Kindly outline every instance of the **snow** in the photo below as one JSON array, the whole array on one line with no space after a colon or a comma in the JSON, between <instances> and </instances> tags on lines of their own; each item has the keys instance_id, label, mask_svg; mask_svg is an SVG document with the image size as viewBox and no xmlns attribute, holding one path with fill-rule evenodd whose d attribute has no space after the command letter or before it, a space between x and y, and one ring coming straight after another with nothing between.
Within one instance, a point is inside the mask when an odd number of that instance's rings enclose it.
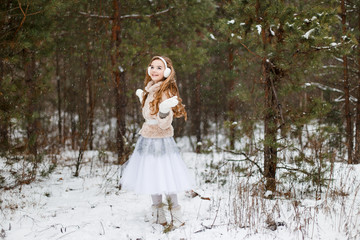
<instances>
[{"instance_id":1,"label":"snow","mask_svg":"<svg viewBox=\"0 0 360 240\"><path fill-rule=\"evenodd\" d=\"M311 29L304 34L303 37L306 39L308 39L311 33L312 33L316 30L315 29L316 28Z\"/></svg>"},{"instance_id":2,"label":"snow","mask_svg":"<svg viewBox=\"0 0 360 240\"><path fill-rule=\"evenodd\" d=\"M261 34L262 26L260 25L256 25L257 30L259 35Z\"/></svg>"},{"instance_id":3,"label":"snow","mask_svg":"<svg viewBox=\"0 0 360 240\"><path fill-rule=\"evenodd\" d=\"M226 23L229 24L234 24L235 22L235 20L230 20Z\"/></svg>"},{"instance_id":4,"label":"snow","mask_svg":"<svg viewBox=\"0 0 360 240\"><path fill-rule=\"evenodd\" d=\"M271 27L273 26L270 26L270 29L269 27L271 35L274 36L275 36L275 34Z\"/></svg>"},{"instance_id":5,"label":"snow","mask_svg":"<svg viewBox=\"0 0 360 240\"><path fill-rule=\"evenodd\" d=\"M273 192L268 190L268 191L265 192L264 196L267 197L271 196L273 193Z\"/></svg>"},{"instance_id":6,"label":"snow","mask_svg":"<svg viewBox=\"0 0 360 240\"><path fill-rule=\"evenodd\" d=\"M56 170L49 176L15 189L1 192L1 210L0 226L5 232L7 240L27 239L32 240L52 240L59 239L70 240L85 239L89 240L108 239L196 239L200 240L217 239L245 239L256 240L265 239L360 239L360 199L358 195L360 190L359 170L360 166L351 166L341 163L334 163L334 179L328 187L324 187L321 198L314 198L303 193L296 198L285 198L268 191L261 195L261 177L250 162L236 162L243 158L229 153L212 151L208 154L198 154L191 152L185 139L179 139L178 143L184 159L197 183L193 193L179 193L179 202L182 207L186 225L165 234L162 226L143 221L149 213L152 199L147 195L139 195L118 189L120 166L113 164L117 160L111 152L101 153L108 156L106 162L102 161L99 151L85 151L84 161L79 177L74 177L74 160L78 153L74 151L64 151L60 153ZM291 187L295 191L307 192L308 187L299 185ZM315 134L319 131L315 125L309 125L308 131ZM261 137L263 130L260 126L256 131L255 138ZM294 183L282 179L279 187ZM245 169L245 174L234 170L235 166ZM286 158L290 158L293 153L289 151L284 153ZM244 145L247 140L243 139L237 143ZM275 196L272 200L265 197Z\"/></svg>"}]
</instances>

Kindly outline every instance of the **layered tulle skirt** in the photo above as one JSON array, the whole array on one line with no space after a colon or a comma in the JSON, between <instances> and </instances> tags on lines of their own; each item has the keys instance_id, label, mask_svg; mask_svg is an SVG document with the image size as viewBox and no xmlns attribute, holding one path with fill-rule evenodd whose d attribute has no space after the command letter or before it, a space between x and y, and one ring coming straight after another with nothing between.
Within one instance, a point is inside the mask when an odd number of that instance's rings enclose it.
<instances>
[{"instance_id":1,"label":"layered tulle skirt","mask_svg":"<svg viewBox=\"0 0 360 240\"><path fill-rule=\"evenodd\" d=\"M179 150L173 138L174 137L160 138L145 138L140 136L136 144L135 150L124 168L120 182L123 189L131 190L137 193L148 194L170 194L188 190L190 190L194 183L184 162L181 157Z\"/></svg>"}]
</instances>

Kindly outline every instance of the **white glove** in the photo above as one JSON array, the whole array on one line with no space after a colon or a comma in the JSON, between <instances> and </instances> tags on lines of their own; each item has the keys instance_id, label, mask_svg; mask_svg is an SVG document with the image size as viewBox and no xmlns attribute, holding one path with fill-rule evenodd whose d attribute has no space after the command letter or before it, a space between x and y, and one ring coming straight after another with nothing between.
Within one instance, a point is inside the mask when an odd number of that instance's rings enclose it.
<instances>
[{"instance_id":1,"label":"white glove","mask_svg":"<svg viewBox=\"0 0 360 240\"><path fill-rule=\"evenodd\" d=\"M173 96L175 97L172 97L168 99L167 99L159 104L159 111L162 113L168 113L171 109L171 108L176 106L179 102L177 98L177 96Z\"/></svg>"},{"instance_id":2,"label":"white glove","mask_svg":"<svg viewBox=\"0 0 360 240\"><path fill-rule=\"evenodd\" d=\"M137 97L138 96L140 103L142 103L143 99L143 90L141 89L137 89L136 92Z\"/></svg>"}]
</instances>

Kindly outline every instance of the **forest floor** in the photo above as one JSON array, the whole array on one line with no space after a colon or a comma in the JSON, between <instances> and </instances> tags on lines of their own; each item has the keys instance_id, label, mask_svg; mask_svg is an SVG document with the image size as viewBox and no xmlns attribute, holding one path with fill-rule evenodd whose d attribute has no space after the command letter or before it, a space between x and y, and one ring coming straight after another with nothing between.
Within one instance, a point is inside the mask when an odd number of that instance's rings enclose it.
<instances>
[{"instance_id":1,"label":"forest floor","mask_svg":"<svg viewBox=\"0 0 360 240\"><path fill-rule=\"evenodd\" d=\"M359 176L360 166L348 166L344 164L335 164L334 177L331 187L327 187L319 197L295 197L286 194L269 199L260 194L259 176L250 173L247 178L234 164L223 160L229 157L221 153L197 154L190 152L182 152L182 156L195 178L197 184L193 189L198 195L187 193L179 194L179 202L182 207L186 224L178 229L166 232L162 226L143 221L144 216L150 212L151 198L147 195L139 195L119 189L119 166L111 163L116 159L109 158L107 163L100 161L98 151L85 151L80 177L74 177L74 161L79 153L67 151L59 155L57 166L53 173L46 177L40 177L35 182L12 190L2 191L1 196L0 229L1 227L0 239L16 240L25 239L34 240L77 239L96 240L101 239L132 240L169 239L247 239L251 240L272 239L360 239L360 199L358 195L360 183Z\"/></svg>"}]
</instances>

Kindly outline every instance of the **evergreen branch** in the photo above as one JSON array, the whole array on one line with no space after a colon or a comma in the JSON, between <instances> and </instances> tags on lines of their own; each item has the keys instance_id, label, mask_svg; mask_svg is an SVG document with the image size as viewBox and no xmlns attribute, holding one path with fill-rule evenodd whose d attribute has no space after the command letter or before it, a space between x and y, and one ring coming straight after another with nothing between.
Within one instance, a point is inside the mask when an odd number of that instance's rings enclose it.
<instances>
[{"instance_id":1,"label":"evergreen branch","mask_svg":"<svg viewBox=\"0 0 360 240\"><path fill-rule=\"evenodd\" d=\"M229 161L236 161L240 162L244 161L248 161L255 165L258 169L261 174L261 175L265 175L264 174L261 167L260 167L258 163L251 159L250 158L246 153L242 152L237 152L230 150L226 150L218 147L218 149L222 150L222 151L236 155L241 155L245 157L245 159L236 160L228 159L225 160Z\"/></svg>"},{"instance_id":2,"label":"evergreen branch","mask_svg":"<svg viewBox=\"0 0 360 240\"><path fill-rule=\"evenodd\" d=\"M298 168L293 168L285 166L277 166L277 169L284 169L289 171L293 171L300 172L308 176L312 176L313 174L306 171L302 169Z\"/></svg>"},{"instance_id":3,"label":"evergreen branch","mask_svg":"<svg viewBox=\"0 0 360 240\"><path fill-rule=\"evenodd\" d=\"M255 56L261 59L263 59L263 57L262 57L256 53L252 51L244 44L240 41L239 41L241 45L245 47L248 51L249 52Z\"/></svg>"},{"instance_id":4,"label":"evergreen branch","mask_svg":"<svg viewBox=\"0 0 360 240\"><path fill-rule=\"evenodd\" d=\"M30 16L38 14L44 12L44 10L40 11L39 11L32 13L27 14L27 16Z\"/></svg>"},{"instance_id":5,"label":"evergreen branch","mask_svg":"<svg viewBox=\"0 0 360 240\"><path fill-rule=\"evenodd\" d=\"M29 6L28 4L24 13L24 11L22 7L21 8L21 4L19 0L18 1L19 7L23 15L23 18L21 22L14 35L14 37L16 36L18 32L21 28L23 25L25 21L27 16L27 12L29 8Z\"/></svg>"},{"instance_id":6,"label":"evergreen branch","mask_svg":"<svg viewBox=\"0 0 360 240\"><path fill-rule=\"evenodd\" d=\"M26 16L26 14L22 8L21 5L20 1L18 0L19 7L24 16L25 18ZM28 6L30 5L27 5L27 7L26 12L28 10Z\"/></svg>"}]
</instances>

